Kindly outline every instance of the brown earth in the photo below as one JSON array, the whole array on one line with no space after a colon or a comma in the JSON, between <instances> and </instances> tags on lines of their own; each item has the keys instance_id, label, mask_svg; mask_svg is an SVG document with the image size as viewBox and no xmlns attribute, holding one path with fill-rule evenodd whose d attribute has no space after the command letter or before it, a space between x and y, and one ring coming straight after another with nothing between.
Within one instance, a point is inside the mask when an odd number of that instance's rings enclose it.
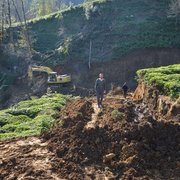
<instances>
[{"instance_id":1,"label":"brown earth","mask_svg":"<svg viewBox=\"0 0 180 180\"><path fill-rule=\"evenodd\" d=\"M174 97L174 99L169 96L165 96L161 95L160 94L159 90L155 87L153 86L149 86L143 81L139 81L138 86L135 91L133 95L134 102L135 101L141 101L144 103L142 104L147 104L148 108L152 113L154 115L155 119L159 119L158 118L162 119L162 117L167 120L170 120L174 118L176 119L180 119L180 97L175 99Z\"/></svg>"},{"instance_id":2,"label":"brown earth","mask_svg":"<svg viewBox=\"0 0 180 180\"><path fill-rule=\"evenodd\" d=\"M75 179L79 180L84 179L88 180L93 179L101 180L120 179L126 180L135 179L139 180L142 179L178 179L180 176L180 124L178 119L168 120L158 119L154 119L151 113L146 105L141 103L134 103L130 96L126 100L119 95L113 96L108 95L105 99L102 110L97 108L94 98L86 99L78 99L68 103L62 111L59 119L51 130L40 137L32 137L9 140L0 142L0 179L8 180L13 179L24 179L28 180L33 179ZM118 112L117 116L111 112Z\"/></svg>"}]
</instances>

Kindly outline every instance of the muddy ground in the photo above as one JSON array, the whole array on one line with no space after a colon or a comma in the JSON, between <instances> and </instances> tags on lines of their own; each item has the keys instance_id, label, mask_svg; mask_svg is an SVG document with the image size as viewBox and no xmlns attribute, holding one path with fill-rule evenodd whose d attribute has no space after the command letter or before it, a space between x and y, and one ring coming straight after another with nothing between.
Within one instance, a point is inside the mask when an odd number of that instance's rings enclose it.
<instances>
[{"instance_id":1,"label":"muddy ground","mask_svg":"<svg viewBox=\"0 0 180 180\"><path fill-rule=\"evenodd\" d=\"M68 103L61 113L59 118L52 129L40 137L31 137L15 139L0 142L0 179L7 180L21 179L25 180L38 179L75 179L79 180L84 179L90 180L91 179L103 180L118 179L128 180L135 179L139 180L144 179L175 179L179 179L180 175L180 124L178 120L158 120L154 119L152 114L148 110L145 105L136 103L129 96L126 100L120 96L106 96L102 111L98 109L94 98L84 99L79 99Z\"/></svg>"}]
</instances>

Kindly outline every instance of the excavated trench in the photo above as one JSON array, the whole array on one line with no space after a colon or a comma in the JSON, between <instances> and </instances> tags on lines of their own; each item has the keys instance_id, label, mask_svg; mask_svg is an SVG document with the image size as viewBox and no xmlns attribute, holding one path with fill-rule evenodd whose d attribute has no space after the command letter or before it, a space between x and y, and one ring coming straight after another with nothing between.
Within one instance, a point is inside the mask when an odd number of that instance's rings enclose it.
<instances>
[{"instance_id":1,"label":"excavated trench","mask_svg":"<svg viewBox=\"0 0 180 180\"><path fill-rule=\"evenodd\" d=\"M0 142L0 179L89 179L95 179L99 180L114 179L178 179L180 176L179 167L180 169L180 129L179 122L174 120L170 121L158 120L153 119L152 115L144 105L140 103L134 103L130 97L126 100L120 96L107 96L105 99L103 109L99 110L96 105L94 98L84 99L79 99L68 103L61 113L60 118L51 130L40 137L31 137ZM112 111L119 112L119 116L114 116Z\"/></svg>"}]
</instances>

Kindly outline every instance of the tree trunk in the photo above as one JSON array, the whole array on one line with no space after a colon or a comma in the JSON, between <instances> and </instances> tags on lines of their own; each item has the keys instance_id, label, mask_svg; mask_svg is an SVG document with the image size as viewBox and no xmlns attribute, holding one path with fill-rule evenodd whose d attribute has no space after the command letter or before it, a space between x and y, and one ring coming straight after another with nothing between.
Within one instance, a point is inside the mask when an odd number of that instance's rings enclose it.
<instances>
[{"instance_id":1,"label":"tree trunk","mask_svg":"<svg viewBox=\"0 0 180 180\"><path fill-rule=\"evenodd\" d=\"M0 36L1 42L3 42L4 32L4 18L5 4L5 0L3 0L2 5L2 13L1 26L1 38Z\"/></svg>"}]
</instances>

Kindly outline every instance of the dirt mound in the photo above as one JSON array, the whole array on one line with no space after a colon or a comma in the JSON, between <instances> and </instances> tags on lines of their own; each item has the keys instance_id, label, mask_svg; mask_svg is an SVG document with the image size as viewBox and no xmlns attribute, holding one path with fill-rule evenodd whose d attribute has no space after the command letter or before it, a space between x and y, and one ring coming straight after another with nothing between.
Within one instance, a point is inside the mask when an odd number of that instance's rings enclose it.
<instances>
[{"instance_id":1,"label":"dirt mound","mask_svg":"<svg viewBox=\"0 0 180 180\"><path fill-rule=\"evenodd\" d=\"M53 154L46 149L47 144L37 137L31 137L27 138L24 138L7 141L0 142L0 179L4 180L25 179L53 179L56 175L52 173L51 172L51 160L50 160L53 156Z\"/></svg>"},{"instance_id":2,"label":"dirt mound","mask_svg":"<svg viewBox=\"0 0 180 180\"><path fill-rule=\"evenodd\" d=\"M53 128L39 139L28 138L23 140L15 140L0 143L0 159L0 179L34 179L89 179L139 179L178 179L180 176L179 167L180 169L180 156L179 152L180 146L180 127L178 121L158 121L153 118L146 108L143 109L141 105L134 104L130 97L126 100L120 96L108 97L105 100L102 110L96 110L95 105L95 99L79 99L68 103L61 113L60 117ZM87 128L87 123L94 121L93 128ZM144 114L147 116L140 116Z\"/></svg>"},{"instance_id":3,"label":"dirt mound","mask_svg":"<svg viewBox=\"0 0 180 180\"><path fill-rule=\"evenodd\" d=\"M54 172L61 174L63 178L72 179L103 179L107 178L118 179L120 178L125 179L133 178L138 179L154 179L158 178L162 179L167 178L179 177L178 170L179 161L178 157L179 141L178 136L180 138L179 125L172 122L165 123L154 120L151 116L148 117L135 122L136 117L135 106L130 100L125 100L121 98L108 97L105 101L103 110L98 113L95 128L86 129L86 124L90 121L89 117L91 117L93 112L89 110L90 106L90 102L87 102L79 107L79 102L74 104L77 109L72 108L71 103L70 106L69 111L65 111L65 115L68 112L68 119L64 118L64 124L62 128L58 128L50 132L44 136L48 142L49 150L56 154L56 160L52 165ZM112 113L115 109L124 114L123 119L113 118Z\"/></svg>"}]
</instances>

